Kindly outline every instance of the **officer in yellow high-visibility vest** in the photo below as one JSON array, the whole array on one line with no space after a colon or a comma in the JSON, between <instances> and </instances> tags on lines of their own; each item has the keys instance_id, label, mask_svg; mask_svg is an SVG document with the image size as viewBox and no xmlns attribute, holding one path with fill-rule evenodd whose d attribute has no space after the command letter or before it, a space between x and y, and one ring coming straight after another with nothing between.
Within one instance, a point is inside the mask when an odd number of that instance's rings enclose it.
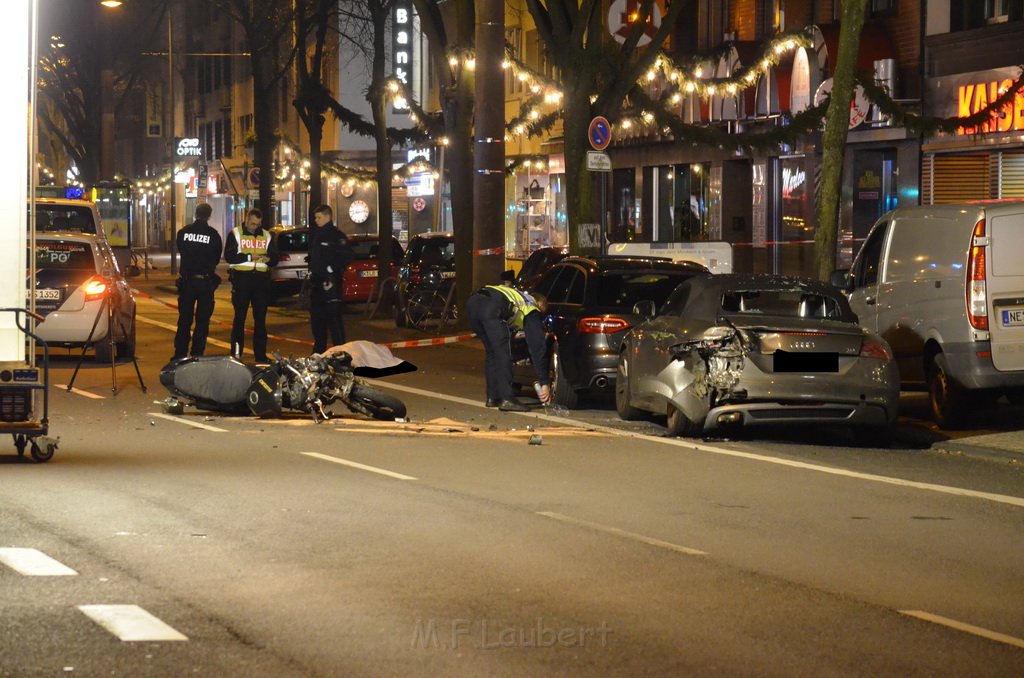
<instances>
[{"instance_id":1,"label":"officer in yellow high-visibility vest","mask_svg":"<svg viewBox=\"0 0 1024 678\"><path fill-rule=\"evenodd\" d=\"M538 396L545 405L551 399L547 344L542 319L547 306L545 299L503 284L485 286L470 296L467 303L467 314L471 327L484 344L485 349L486 405L503 411L524 412L530 408L516 397L513 385L513 365L511 353L511 329L523 329L537 381Z\"/></svg>"},{"instance_id":2,"label":"officer in yellow high-visibility vest","mask_svg":"<svg viewBox=\"0 0 1024 678\"><path fill-rule=\"evenodd\" d=\"M234 309L234 316L231 335L231 354L240 360L244 349L245 326L248 307L252 307L254 327L253 348L256 362L268 362L266 316L270 295L271 276L270 269L279 261L279 254L269 231L262 227L262 212L254 207L247 212L244 229L236 226L228 235L225 247L225 258L229 265L229 273L232 285L232 302Z\"/></svg>"}]
</instances>

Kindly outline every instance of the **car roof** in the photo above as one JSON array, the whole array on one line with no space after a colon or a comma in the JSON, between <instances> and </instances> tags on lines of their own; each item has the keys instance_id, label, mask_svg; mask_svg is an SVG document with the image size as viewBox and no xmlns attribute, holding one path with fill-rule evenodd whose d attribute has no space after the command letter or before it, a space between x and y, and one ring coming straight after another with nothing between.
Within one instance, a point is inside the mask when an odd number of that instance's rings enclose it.
<instances>
[{"instance_id":1,"label":"car roof","mask_svg":"<svg viewBox=\"0 0 1024 678\"><path fill-rule=\"evenodd\" d=\"M646 269L700 272L707 272L707 268L701 264L690 261L681 261L675 262L668 258L659 257L629 256L602 255L593 257L572 256L564 258L555 265L563 265L572 263L593 269L599 269L603 270L612 269L627 270L631 269L638 270Z\"/></svg>"},{"instance_id":2,"label":"car roof","mask_svg":"<svg viewBox=\"0 0 1024 678\"><path fill-rule=\"evenodd\" d=\"M746 273L728 274L707 274L692 277L687 283L699 287L698 297L693 299L706 314L716 313L720 306L722 294L727 291L785 290L825 296L836 300L840 307L843 321L857 322L857 317L853 312L845 296L832 285L815 279L769 274Z\"/></svg>"}]
</instances>

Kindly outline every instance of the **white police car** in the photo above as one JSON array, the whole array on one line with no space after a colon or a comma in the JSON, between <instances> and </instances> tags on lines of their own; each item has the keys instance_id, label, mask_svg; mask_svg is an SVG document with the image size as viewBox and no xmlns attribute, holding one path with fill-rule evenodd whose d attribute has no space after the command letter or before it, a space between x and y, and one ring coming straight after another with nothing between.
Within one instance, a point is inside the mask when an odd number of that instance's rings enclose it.
<instances>
[{"instance_id":1,"label":"white police car","mask_svg":"<svg viewBox=\"0 0 1024 678\"><path fill-rule=\"evenodd\" d=\"M35 289L36 312L45 317L36 327L36 333L52 347L80 347L91 341L97 362L111 362L115 350L118 357L129 358L134 356L136 340L136 303L131 289L119 268L110 247L102 236L83 233L47 232L36 235L34 259L36 268ZM114 347L108 338L113 330Z\"/></svg>"}]
</instances>

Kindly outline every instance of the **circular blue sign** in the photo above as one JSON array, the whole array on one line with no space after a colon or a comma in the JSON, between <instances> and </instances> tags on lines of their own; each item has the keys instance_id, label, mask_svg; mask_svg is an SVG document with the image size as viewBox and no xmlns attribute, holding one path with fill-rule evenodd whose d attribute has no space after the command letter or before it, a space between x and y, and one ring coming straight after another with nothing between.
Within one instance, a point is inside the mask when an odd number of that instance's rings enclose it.
<instances>
[{"instance_id":1,"label":"circular blue sign","mask_svg":"<svg viewBox=\"0 0 1024 678\"><path fill-rule=\"evenodd\" d=\"M610 143L611 139L611 124L604 116L595 116L591 122L588 129L588 137L591 145L595 150L602 151L606 149Z\"/></svg>"}]
</instances>

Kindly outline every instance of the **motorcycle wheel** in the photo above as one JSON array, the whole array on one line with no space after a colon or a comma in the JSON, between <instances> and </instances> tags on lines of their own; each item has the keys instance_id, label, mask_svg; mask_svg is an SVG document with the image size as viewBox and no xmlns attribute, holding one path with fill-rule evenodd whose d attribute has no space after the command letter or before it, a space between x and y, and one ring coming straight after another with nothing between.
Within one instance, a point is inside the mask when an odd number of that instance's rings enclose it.
<instances>
[{"instance_id":1,"label":"motorcycle wheel","mask_svg":"<svg viewBox=\"0 0 1024 678\"><path fill-rule=\"evenodd\" d=\"M357 383L352 386L346 405L353 411L361 413L379 420L392 420L405 417L406 413L406 407L402 401L386 393L361 383Z\"/></svg>"}]
</instances>

